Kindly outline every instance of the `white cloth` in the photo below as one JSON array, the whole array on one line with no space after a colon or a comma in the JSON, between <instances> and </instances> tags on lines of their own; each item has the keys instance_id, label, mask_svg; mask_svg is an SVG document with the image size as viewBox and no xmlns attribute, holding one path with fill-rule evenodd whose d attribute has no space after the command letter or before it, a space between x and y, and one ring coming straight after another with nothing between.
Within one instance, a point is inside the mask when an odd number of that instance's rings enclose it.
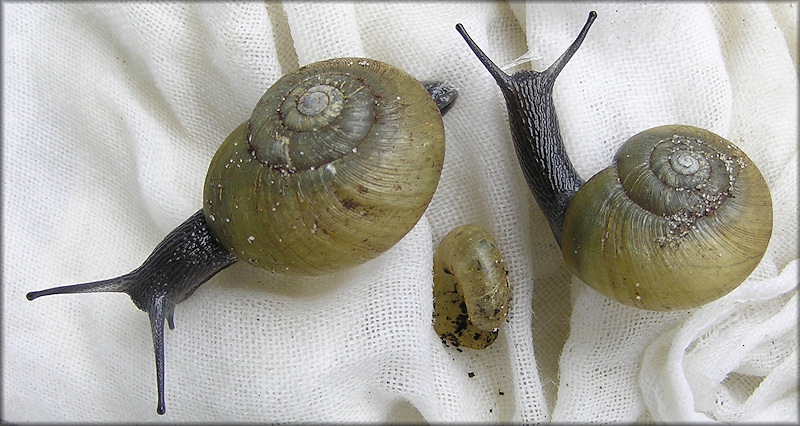
<instances>
[{"instance_id":1,"label":"white cloth","mask_svg":"<svg viewBox=\"0 0 800 426\"><path fill-rule=\"evenodd\" d=\"M5 4L3 96L3 419L10 421L415 421L798 421L797 277L798 269L797 4L682 4L398 3L245 3L225 4ZM57 296L27 302L27 291L117 276L136 267L172 228L200 207L205 170L218 144L243 120L272 81L303 64L335 56L362 56L387 61L422 79L445 79L460 88L460 98L446 117L447 151L441 182L425 216L401 242L382 256L354 269L314 278L276 276L242 263L223 271L175 309L176 330L166 333L167 415L157 416L152 344L147 317L123 293ZM460 21L494 61L505 65L530 49L533 69L542 70L558 57L578 33L591 8L599 14L584 43L557 81L554 96L564 139L578 171L586 178L610 164L614 150L633 133L661 124L682 123L708 128L738 144L763 171L774 199L775 230L765 258L752 277L731 294L699 309L669 313L644 312L609 301L570 276L545 220L524 183L511 142L504 102L497 86L453 28ZM482 352L443 346L432 328L432 252L447 231L465 223L477 223L493 233L506 260L513 296L507 323L493 346Z\"/></svg>"}]
</instances>

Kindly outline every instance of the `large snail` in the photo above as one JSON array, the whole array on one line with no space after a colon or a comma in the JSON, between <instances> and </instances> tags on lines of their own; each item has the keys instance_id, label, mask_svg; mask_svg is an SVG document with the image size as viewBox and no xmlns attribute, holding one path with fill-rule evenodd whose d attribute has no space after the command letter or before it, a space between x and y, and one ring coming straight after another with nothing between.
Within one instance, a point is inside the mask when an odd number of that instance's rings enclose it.
<instances>
[{"instance_id":1,"label":"large snail","mask_svg":"<svg viewBox=\"0 0 800 426\"><path fill-rule=\"evenodd\" d=\"M502 90L506 103L514 145L526 182L547 219L569 269L585 283L611 299L647 310L672 310L693 308L710 302L730 292L746 279L759 263L766 250L772 231L772 202L766 182L752 161L732 143L709 131L690 126L674 125L657 127L632 136L616 154L613 166L602 171L585 183L576 172L566 152L560 133L552 96L554 80L579 47L596 17L596 12L591 12L583 28L571 46L545 72L521 71L509 76L493 63L475 43L459 23L456 28Z\"/></svg>"},{"instance_id":2,"label":"large snail","mask_svg":"<svg viewBox=\"0 0 800 426\"><path fill-rule=\"evenodd\" d=\"M494 342L507 314L510 292L505 266L496 243L490 234L478 225L463 225L452 230L444 237L437 248L433 258L434 304L434 328L445 343L449 341L457 346L463 346L473 349L484 349Z\"/></svg>"},{"instance_id":3,"label":"large snail","mask_svg":"<svg viewBox=\"0 0 800 426\"><path fill-rule=\"evenodd\" d=\"M445 149L442 116L457 98L457 91L447 84L434 82L421 83L402 70L372 59L340 58L310 64L282 77L264 93L250 118L228 136L211 161L204 186L203 207L165 237L138 269L114 279L54 288L28 293L29 301L44 295L95 292L125 292L138 308L149 313L155 352L159 415L165 412L164 379L164 318L172 330L174 308L216 273L240 260L268 270L286 274L320 274L357 265L375 257L397 243L418 221L431 199L439 181Z\"/></svg>"}]
</instances>

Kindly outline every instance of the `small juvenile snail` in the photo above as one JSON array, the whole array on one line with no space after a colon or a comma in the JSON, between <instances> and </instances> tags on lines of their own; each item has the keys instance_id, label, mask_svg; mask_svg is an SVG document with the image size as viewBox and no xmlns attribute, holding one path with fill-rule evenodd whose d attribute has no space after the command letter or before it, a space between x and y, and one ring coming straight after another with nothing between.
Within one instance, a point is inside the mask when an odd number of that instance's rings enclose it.
<instances>
[{"instance_id":1,"label":"small juvenile snail","mask_svg":"<svg viewBox=\"0 0 800 426\"><path fill-rule=\"evenodd\" d=\"M651 310L673 310L693 308L712 301L730 292L748 277L764 256L772 231L772 202L766 182L752 161L732 143L709 131L690 126L676 125L658 127L639 133L628 140L616 154L613 166L600 172L586 183L578 176L568 156L561 138L552 97L555 79L583 41L597 14L592 11L579 36L557 61L543 72L521 71L509 76L497 67L470 38L460 23L456 28L499 85L506 101L512 136L519 162L528 185L548 221L569 268L577 277L607 297L629 305Z\"/></svg>"},{"instance_id":2,"label":"small juvenile snail","mask_svg":"<svg viewBox=\"0 0 800 426\"><path fill-rule=\"evenodd\" d=\"M504 263L494 240L485 230L476 225L464 225L451 230L442 240L436 250L433 261L434 271L434 329L444 341L449 341L458 346L463 346L474 349L484 349L494 342L507 313L510 292Z\"/></svg>"},{"instance_id":3,"label":"small juvenile snail","mask_svg":"<svg viewBox=\"0 0 800 426\"><path fill-rule=\"evenodd\" d=\"M221 145L210 164L205 183L203 207L165 237L138 269L113 279L61 287L28 293L29 301L44 295L95 292L125 292L138 308L149 314L155 351L159 415L165 412L164 381L164 318L172 330L174 308L216 273L240 260L278 273L312 275L352 267L378 256L399 241L418 221L431 199L439 181L445 149L442 116L458 96L453 87L439 82L421 83L398 68L371 59L341 58L312 63L282 77L261 97L250 119L235 129Z\"/></svg>"}]
</instances>

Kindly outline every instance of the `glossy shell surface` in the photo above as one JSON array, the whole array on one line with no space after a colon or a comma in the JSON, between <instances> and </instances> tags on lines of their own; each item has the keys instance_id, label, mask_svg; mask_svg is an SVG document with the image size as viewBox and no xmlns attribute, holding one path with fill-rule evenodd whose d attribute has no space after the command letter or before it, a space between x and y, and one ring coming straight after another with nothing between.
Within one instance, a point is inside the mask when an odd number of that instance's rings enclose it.
<instances>
[{"instance_id":1,"label":"glossy shell surface","mask_svg":"<svg viewBox=\"0 0 800 426\"><path fill-rule=\"evenodd\" d=\"M616 154L614 165L593 176L580 190L569 205L565 218L562 251L569 269L581 280L609 298L640 308L659 311L694 308L724 296L744 281L757 266L766 250L772 232L772 204L769 190L763 176L749 158L732 143L709 131L689 126L662 126L642 132L630 138Z\"/></svg>"},{"instance_id":2,"label":"glossy shell surface","mask_svg":"<svg viewBox=\"0 0 800 426\"><path fill-rule=\"evenodd\" d=\"M238 127L223 143L211 162L204 187L204 211L209 225L221 244L242 259L256 266L280 273L310 275L321 274L356 265L375 257L394 245L414 226L425 210L438 184L444 156L444 131L441 116L430 95L418 81L400 69L372 59L341 58L312 64L284 76L263 95L249 120Z\"/></svg>"}]
</instances>

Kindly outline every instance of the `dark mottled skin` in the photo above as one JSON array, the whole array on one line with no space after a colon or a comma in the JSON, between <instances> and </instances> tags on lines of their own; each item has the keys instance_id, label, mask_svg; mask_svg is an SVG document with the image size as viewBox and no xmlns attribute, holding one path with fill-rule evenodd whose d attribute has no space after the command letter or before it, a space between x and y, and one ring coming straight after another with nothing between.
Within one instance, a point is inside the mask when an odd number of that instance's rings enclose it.
<instances>
[{"instance_id":1,"label":"dark mottled skin","mask_svg":"<svg viewBox=\"0 0 800 426\"><path fill-rule=\"evenodd\" d=\"M567 154L561 137L552 97L552 79L544 80L544 74L531 71L521 71L510 77L503 91L507 106L511 131L518 160L527 183L540 207L547 217L554 236L560 245L564 217L568 206L574 195L584 183L575 170ZM535 125L531 123L546 123L546 125Z\"/></svg>"},{"instance_id":2,"label":"dark mottled skin","mask_svg":"<svg viewBox=\"0 0 800 426\"><path fill-rule=\"evenodd\" d=\"M238 261L237 257L222 247L210 232L202 208L168 234L139 268L120 277L99 281L53 288L27 293L27 300L33 300L44 295L103 292L126 292L138 308L148 313L150 320L154 346L158 395L157 414L165 414L164 369L164 319L168 322L170 329L174 328L173 316L175 305L187 299L203 284L219 272ZM426 82L425 86L443 115L450 109L458 94L456 89L449 84L437 82Z\"/></svg>"},{"instance_id":3,"label":"dark mottled skin","mask_svg":"<svg viewBox=\"0 0 800 426\"><path fill-rule=\"evenodd\" d=\"M574 195L584 183L575 170L567 154L561 137L552 97L552 91L555 80L562 69L580 46L596 16L596 12L591 12L587 21L578 37L556 62L543 72L529 71L521 71L509 76L493 63L469 36L462 25L458 24L456 28L479 59L495 79L505 98L511 131L516 153L527 183L541 209L547 218L557 242L561 244L563 222L566 209Z\"/></svg>"}]
</instances>

